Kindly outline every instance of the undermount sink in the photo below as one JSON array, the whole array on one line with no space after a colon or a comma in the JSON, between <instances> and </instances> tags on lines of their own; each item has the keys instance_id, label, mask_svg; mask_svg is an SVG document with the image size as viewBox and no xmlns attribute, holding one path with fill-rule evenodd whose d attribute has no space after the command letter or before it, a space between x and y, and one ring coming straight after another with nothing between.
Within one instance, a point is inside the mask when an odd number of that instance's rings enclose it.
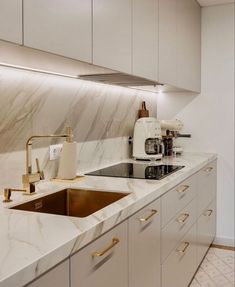
<instances>
[{"instance_id":1,"label":"undermount sink","mask_svg":"<svg viewBox=\"0 0 235 287\"><path fill-rule=\"evenodd\" d=\"M78 217L86 217L103 208L115 202L128 195L129 193L108 192L102 191L98 191L82 189L65 189L54 193L28 202L11 207L11 209L15 209L20 210L37 212Z\"/></svg>"}]
</instances>

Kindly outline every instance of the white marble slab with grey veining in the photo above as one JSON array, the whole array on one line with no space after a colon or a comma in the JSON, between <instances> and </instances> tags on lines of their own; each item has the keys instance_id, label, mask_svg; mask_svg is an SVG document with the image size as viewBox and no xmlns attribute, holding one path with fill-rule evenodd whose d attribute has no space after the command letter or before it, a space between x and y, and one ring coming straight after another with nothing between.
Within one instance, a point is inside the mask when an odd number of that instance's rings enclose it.
<instances>
[{"instance_id":1,"label":"white marble slab with grey veining","mask_svg":"<svg viewBox=\"0 0 235 287\"><path fill-rule=\"evenodd\" d=\"M90 242L152 201L162 195L176 185L202 168L208 163L216 159L216 154L205 154L201 153L189 154L185 154L181 157L164 159L164 163L173 164L184 165L184 168L165 178L159 181L152 180L132 179L88 176L79 182L70 184L58 183L52 183L48 181L42 182L37 185L38 194L29 198L17 193L13 195L14 202L10 204L1 203L0 210L0 287L15 287L23 286L71 255ZM131 193L117 202L110 205L92 215L85 218L79 218L48 214L13 210L8 209L7 206L11 206L20 202L31 200L56 191L61 190L66 187L125 192Z\"/></svg>"}]
</instances>

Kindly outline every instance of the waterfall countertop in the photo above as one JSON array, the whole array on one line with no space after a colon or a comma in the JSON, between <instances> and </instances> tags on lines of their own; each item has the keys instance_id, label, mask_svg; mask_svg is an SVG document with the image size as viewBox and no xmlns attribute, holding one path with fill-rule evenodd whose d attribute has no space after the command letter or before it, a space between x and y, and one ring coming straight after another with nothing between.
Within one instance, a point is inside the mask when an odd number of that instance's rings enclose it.
<instances>
[{"instance_id":1,"label":"waterfall countertop","mask_svg":"<svg viewBox=\"0 0 235 287\"><path fill-rule=\"evenodd\" d=\"M29 198L21 194L16 193L12 194L13 202L8 204L0 202L0 244L1 248L0 257L0 287L16 287L23 286L28 283L71 255L90 242L146 205L156 199L191 175L198 171L206 165L217 158L216 154L196 153L185 153L183 156L171 158L165 158L161 161L156 162L155 164L169 164L184 165L184 168L168 176L161 180L152 180L87 176L83 180L73 183L64 183L45 181L40 182L37 186L37 193ZM16 204L38 198L51 193L64 189L65 188L79 188L129 193L131 194L85 218L80 218L33 212L15 210L6 208ZM124 162L133 162L131 159Z\"/></svg>"}]
</instances>

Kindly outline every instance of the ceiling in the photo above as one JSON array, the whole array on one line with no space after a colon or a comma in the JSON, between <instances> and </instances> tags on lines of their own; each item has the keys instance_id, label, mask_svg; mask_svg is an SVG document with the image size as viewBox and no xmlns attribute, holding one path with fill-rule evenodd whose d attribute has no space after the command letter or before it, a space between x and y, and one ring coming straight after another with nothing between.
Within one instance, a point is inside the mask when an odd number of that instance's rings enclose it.
<instances>
[{"instance_id":1,"label":"ceiling","mask_svg":"<svg viewBox=\"0 0 235 287\"><path fill-rule=\"evenodd\" d=\"M223 4L234 3L235 1L233 0L197 0L201 6L207 6L214 5Z\"/></svg>"}]
</instances>

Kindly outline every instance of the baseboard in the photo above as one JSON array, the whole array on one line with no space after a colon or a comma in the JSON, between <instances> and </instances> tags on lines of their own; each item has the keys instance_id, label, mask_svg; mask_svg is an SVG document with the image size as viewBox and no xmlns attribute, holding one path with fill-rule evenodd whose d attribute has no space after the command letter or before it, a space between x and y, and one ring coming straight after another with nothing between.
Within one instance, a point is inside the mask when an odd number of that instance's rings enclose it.
<instances>
[{"instance_id":1,"label":"baseboard","mask_svg":"<svg viewBox=\"0 0 235 287\"><path fill-rule=\"evenodd\" d=\"M228 250L235 251L235 247L221 245L215 244L213 242L213 245L212 243L210 247L215 248L226 250Z\"/></svg>"},{"instance_id":2,"label":"baseboard","mask_svg":"<svg viewBox=\"0 0 235 287\"><path fill-rule=\"evenodd\" d=\"M217 245L226 247L230 247L234 248L235 246L235 239L231 238L220 237L216 237L213 242L214 245Z\"/></svg>"}]
</instances>

